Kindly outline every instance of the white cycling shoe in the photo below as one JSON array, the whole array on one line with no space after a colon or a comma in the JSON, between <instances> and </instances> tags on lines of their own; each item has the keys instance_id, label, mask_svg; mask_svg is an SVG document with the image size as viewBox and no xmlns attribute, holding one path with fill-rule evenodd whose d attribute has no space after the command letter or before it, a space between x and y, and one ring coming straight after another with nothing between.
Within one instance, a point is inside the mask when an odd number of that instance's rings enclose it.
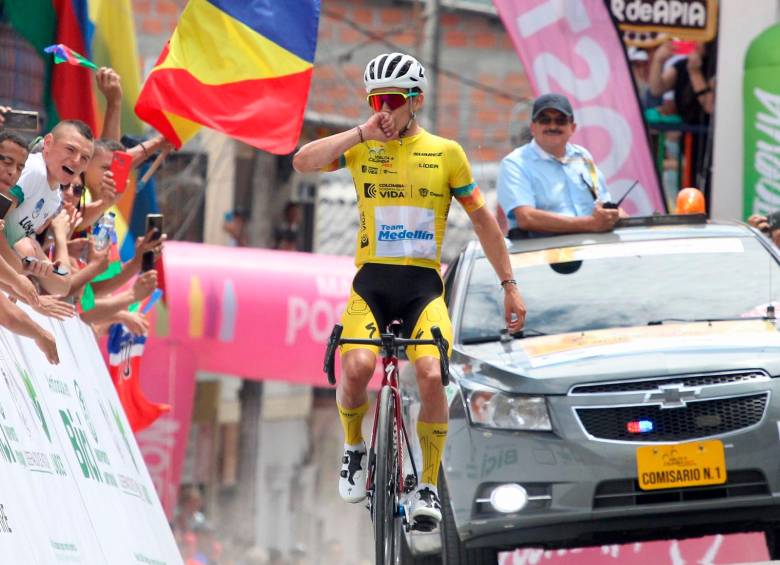
<instances>
[{"instance_id":1,"label":"white cycling shoe","mask_svg":"<svg viewBox=\"0 0 780 565\"><path fill-rule=\"evenodd\" d=\"M357 503L363 501L366 497L366 474L367 452L365 443L353 446L345 444L344 454L342 458L342 465L340 473L339 486L339 492L342 499L350 503Z\"/></svg>"},{"instance_id":2,"label":"white cycling shoe","mask_svg":"<svg viewBox=\"0 0 780 565\"><path fill-rule=\"evenodd\" d=\"M420 484L412 495L410 506L410 515L412 523L423 527L419 529L433 529L442 521L441 505L436 486L428 484Z\"/></svg>"}]
</instances>

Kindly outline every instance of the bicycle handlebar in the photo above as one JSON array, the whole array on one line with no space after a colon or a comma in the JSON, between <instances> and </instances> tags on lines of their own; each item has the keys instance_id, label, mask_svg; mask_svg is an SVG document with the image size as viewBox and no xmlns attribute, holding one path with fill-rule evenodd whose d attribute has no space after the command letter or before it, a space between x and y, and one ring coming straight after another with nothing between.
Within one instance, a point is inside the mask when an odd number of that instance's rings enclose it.
<instances>
[{"instance_id":1,"label":"bicycle handlebar","mask_svg":"<svg viewBox=\"0 0 780 565\"><path fill-rule=\"evenodd\" d=\"M384 348L386 355L393 354L399 346L418 345L436 345L439 354L442 385L447 386L449 378L448 343L437 326L431 326L431 333L434 339L414 339L400 338L391 333L383 334L378 339L352 338L340 338L344 327L340 324L336 324L328 340L323 369L327 376L330 384L334 385L336 381L334 372L336 348L342 344L372 345Z\"/></svg>"}]
</instances>

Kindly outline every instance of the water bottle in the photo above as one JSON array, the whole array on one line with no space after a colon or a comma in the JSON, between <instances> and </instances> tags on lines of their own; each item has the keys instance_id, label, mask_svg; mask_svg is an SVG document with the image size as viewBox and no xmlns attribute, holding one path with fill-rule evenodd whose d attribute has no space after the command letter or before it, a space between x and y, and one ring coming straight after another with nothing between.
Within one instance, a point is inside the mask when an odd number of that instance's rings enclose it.
<instances>
[{"instance_id":1,"label":"water bottle","mask_svg":"<svg viewBox=\"0 0 780 565\"><path fill-rule=\"evenodd\" d=\"M93 230L94 245L95 251L101 251L107 248L112 241L115 223L115 214L110 212L103 216Z\"/></svg>"}]
</instances>

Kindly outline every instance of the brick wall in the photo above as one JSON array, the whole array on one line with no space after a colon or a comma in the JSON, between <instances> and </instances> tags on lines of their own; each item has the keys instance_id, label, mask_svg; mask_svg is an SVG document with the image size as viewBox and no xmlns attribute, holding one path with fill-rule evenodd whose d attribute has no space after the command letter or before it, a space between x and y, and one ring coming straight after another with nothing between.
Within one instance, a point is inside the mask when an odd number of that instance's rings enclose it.
<instances>
[{"instance_id":1,"label":"brick wall","mask_svg":"<svg viewBox=\"0 0 780 565\"><path fill-rule=\"evenodd\" d=\"M532 94L526 76L501 22L496 16L441 8L441 39L439 89L437 97L438 119L438 134L460 140L471 160L485 162L498 160L510 150L508 121L513 105ZM424 21L421 4L399 3L388 0L376 0L357 3L347 0L323 0L314 76L308 110L327 115L337 115L355 122L369 117L362 81L363 68L369 60L380 53L397 49L421 56L424 39ZM508 95L503 97L489 90L470 85L469 80ZM431 100L426 100L426 106L431 106Z\"/></svg>"},{"instance_id":2,"label":"brick wall","mask_svg":"<svg viewBox=\"0 0 780 565\"><path fill-rule=\"evenodd\" d=\"M530 96L528 81L500 20L492 15L441 8L441 68L437 101L439 134L459 140L472 160L486 162L498 160L510 150L508 121L513 106L519 101ZM420 56L424 40L424 22L422 4L389 0L322 0L317 53L308 110L319 114L342 117L347 124L368 118L361 75L366 62L379 53L399 49ZM145 68L153 64L163 45L170 35L187 0L133 0L140 55ZM470 85L468 80L506 94L510 98Z\"/></svg>"}]
</instances>

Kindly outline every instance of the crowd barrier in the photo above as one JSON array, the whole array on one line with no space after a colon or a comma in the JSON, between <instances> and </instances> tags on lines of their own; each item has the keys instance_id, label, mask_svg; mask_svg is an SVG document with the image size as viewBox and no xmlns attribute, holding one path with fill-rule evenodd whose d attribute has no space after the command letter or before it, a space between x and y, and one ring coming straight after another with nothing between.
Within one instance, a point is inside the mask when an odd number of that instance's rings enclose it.
<instances>
[{"instance_id":1,"label":"crowd barrier","mask_svg":"<svg viewBox=\"0 0 780 565\"><path fill-rule=\"evenodd\" d=\"M32 340L0 328L0 507L0 562L5 563L43 565L57 563L174 565L182 562L151 479L122 409L92 331L77 318L61 321L41 316L22 306L34 320L55 335L60 359L60 365L50 365Z\"/></svg>"}]
</instances>

